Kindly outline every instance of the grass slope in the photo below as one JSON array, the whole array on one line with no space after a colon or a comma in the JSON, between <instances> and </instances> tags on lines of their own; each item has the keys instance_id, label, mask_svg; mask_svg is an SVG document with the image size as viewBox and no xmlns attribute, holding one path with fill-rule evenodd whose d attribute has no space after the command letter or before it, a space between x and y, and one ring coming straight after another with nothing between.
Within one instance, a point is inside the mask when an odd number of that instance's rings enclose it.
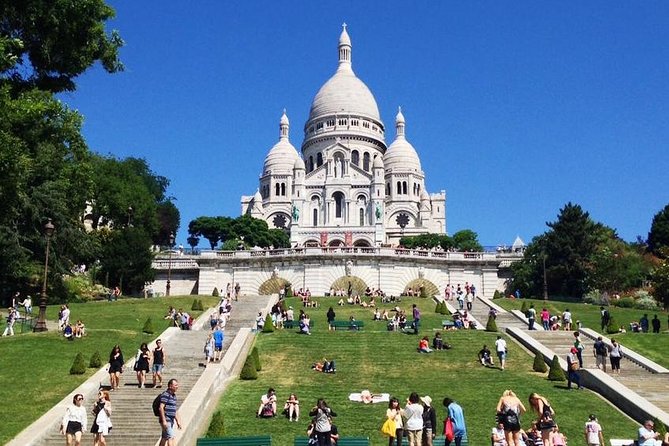
<instances>
[{"instance_id":1,"label":"grass slope","mask_svg":"<svg viewBox=\"0 0 669 446\"><path fill-rule=\"evenodd\" d=\"M258 334L257 341L263 367L257 381L235 381L224 394L218 407L223 411L226 436L272 434L274 444L289 445L295 436L304 436L309 419L308 412L315 404L317 398L324 397L338 415L335 421L342 436L369 435L372 445L385 445L388 441L379 433L387 405L383 403L368 405L348 401L348 394L368 389L373 393L389 393L404 401L412 391L431 396L441 422L446 414L441 402L448 395L464 407L471 445L489 444L490 430L494 424L496 403L504 389L513 389L525 403L530 392L537 392L547 396L555 408L561 429L578 445L582 437L583 427L589 413L597 413L608 437L629 437L636 427L635 423L590 391L567 391L565 385L546 381L545 375L532 372L533 358L513 342L509 342L509 358L506 370L484 368L477 361L477 353L483 344L492 345L497 334L480 331L448 331L443 338L454 346L451 350L429 354L416 353L418 336L386 331L385 323L371 321L371 310L351 306L335 307L338 319L347 319L352 315L366 323L364 332L341 331L328 333L325 312L333 299L321 299L323 307L306 310L315 322L312 336L298 335L295 329ZM255 415L261 396L269 386L276 389L281 406L290 393L295 392L300 399L302 412L299 423L292 423L280 416L273 419L256 419ZM399 305L408 310L415 301L422 310L422 333L432 337L443 317L434 313L435 304L428 299L406 299ZM337 361L337 374L331 375L312 371L310 365L324 357ZM533 416L527 414L522 418L523 426L528 426ZM297 309L299 302L290 299L291 304Z\"/></svg>"}]
</instances>

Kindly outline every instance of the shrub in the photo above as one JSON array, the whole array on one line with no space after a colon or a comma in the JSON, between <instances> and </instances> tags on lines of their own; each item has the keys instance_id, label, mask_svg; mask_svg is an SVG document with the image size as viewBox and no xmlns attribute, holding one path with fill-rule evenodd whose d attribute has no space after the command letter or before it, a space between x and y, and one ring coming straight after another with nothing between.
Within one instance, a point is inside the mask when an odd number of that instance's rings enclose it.
<instances>
[{"instance_id":1,"label":"shrub","mask_svg":"<svg viewBox=\"0 0 669 446\"><path fill-rule=\"evenodd\" d=\"M212 296L217 297L221 296L220 295L219 291L216 286L213 290L212 295Z\"/></svg>"},{"instance_id":2,"label":"shrub","mask_svg":"<svg viewBox=\"0 0 669 446\"><path fill-rule=\"evenodd\" d=\"M99 369L102 365L101 357L99 351L95 351L92 355L89 362L89 368L92 368Z\"/></svg>"},{"instance_id":3,"label":"shrub","mask_svg":"<svg viewBox=\"0 0 669 446\"><path fill-rule=\"evenodd\" d=\"M655 417L654 416L653 420L655 428L655 432L659 433L660 434L660 438L663 438L667 432L667 426L661 421Z\"/></svg>"},{"instance_id":4,"label":"shrub","mask_svg":"<svg viewBox=\"0 0 669 446\"><path fill-rule=\"evenodd\" d=\"M525 315L526 315L529 308L527 302L528 301L523 300L520 311Z\"/></svg>"},{"instance_id":5,"label":"shrub","mask_svg":"<svg viewBox=\"0 0 669 446\"><path fill-rule=\"evenodd\" d=\"M274 332L274 326L271 317L270 318L269 315L265 318L264 324L262 330L263 333L269 333Z\"/></svg>"},{"instance_id":6,"label":"shrub","mask_svg":"<svg viewBox=\"0 0 669 446\"><path fill-rule=\"evenodd\" d=\"M201 299L199 299L198 302L198 310L200 311L204 311L205 309L204 305Z\"/></svg>"},{"instance_id":7,"label":"shrub","mask_svg":"<svg viewBox=\"0 0 669 446\"><path fill-rule=\"evenodd\" d=\"M539 373L543 373L547 372L548 368L544 359L543 355L540 353L536 353L534 360L533 366L533 370Z\"/></svg>"},{"instance_id":8,"label":"shrub","mask_svg":"<svg viewBox=\"0 0 669 446\"><path fill-rule=\"evenodd\" d=\"M486 326L485 331L490 332L497 332L498 330L495 318L491 315L490 315L487 322Z\"/></svg>"},{"instance_id":9,"label":"shrub","mask_svg":"<svg viewBox=\"0 0 669 446\"><path fill-rule=\"evenodd\" d=\"M288 309L288 304L287 304L285 299L284 299L280 301L280 307L282 312L286 312Z\"/></svg>"},{"instance_id":10,"label":"shrub","mask_svg":"<svg viewBox=\"0 0 669 446\"><path fill-rule=\"evenodd\" d=\"M615 301L614 300L614 305L621 308L634 308L635 304L635 301L633 297L623 297Z\"/></svg>"},{"instance_id":11,"label":"shrub","mask_svg":"<svg viewBox=\"0 0 669 446\"><path fill-rule=\"evenodd\" d=\"M262 370L262 366L261 364L258 350L256 346L254 346L251 352L251 356L255 364L255 368L257 372Z\"/></svg>"},{"instance_id":12,"label":"shrub","mask_svg":"<svg viewBox=\"0 0 669 446\"><path fill-rule=\"evenodd\" d=\"M285 296L288 297L293 297L292 288L292 284L289 282L285 284Z\"/></svg>"},{"instance_id":13,"label":"shrub","mask_svg":"<svg viewBox=\"0 0 669 446\"><path fill-rule=\"evenodd\" d=\"M609 334L615 334L619 333L619 327L614 317L612 315L609 320L608 324L606 327L606 333Z\"/></svg>"},{"instance_id":14,"label":"shrub","mask_svg":"<svg viewBox=\"0 0 669 446\"><path fill-rule=\"evenodd\" d=\"M635 301L635 308L643 310L648 310L653 311L660 310L659 305L653 297L648 295L648 296L641 297Z\"/></svg>"},{"instance_id":15,"label":"shrub","mask_svg":"<svg viewBox=\"0 0 669 446\"><path fill-rule=\"evenodd\" d=\"M493 295L493 299L497 299L505 297L504 296L504 294L498 290L495 290L494 294Z\"/></svg>"},{"instance_id":16,"label":"shrub","mask_svg":"<svg viewBox=\"0 0 669 446\"><path fill-rule=\"evenodd\" d=\"M85 373L86 371L86 366L83 355L80 351L76 356L70 370L70 374L75 375L80 375Z\"/></svg>"},{"instance_id":17,"label":"shrub","mask_svg":"<svg viewBox=\"0 0 669 446\"><path fill-rule=\"evenodd\" d=\"M240 374L240 379L245 380L255 380L259 377L253 359L248 355L244 364Z\"/></svg>"},{"instance_id":18,"label":"shrub","mask_svg":"<svg viewBox=\"0 0 669 446\"><path fill-rule=\"evenodd\" d=\"M583 296L583 302L586 303L594 305L601 305L602 302L601 297L600 291L596 289L589 291L588 293Z\"/></svg>"},{"instance_id":19,"label":"shrub","mask_svg":"<svg viewBox=\"0 0 669 446\"><path fill-rule=\"evenodd\" d=\"M442 303L444 303L440 301L436 303L435 310L434 310L436 314L443 314L442 311Z\"/></svg>"},{"instance_id":20,"label":"shrub","mask_svg":"<svg viewBox=\"0 0 669 446\"><path fill-rule=\"evenodd\" d=\"M445 315L449 315L451 314L445 302L442 301L440 304L440 314Z\"/></svg>"},{"instance_id":21,"label":"shrub","mask_svg":"<svg viewBox=\"0 0 669 446\"><path fill-rule=\"evenodd\" d=\"M143 327L142 332L149 334L153 334L154 333L154 329L151 317L148 317Z\"/></svg>"},{"instance_id":22,"label":"shrub","mask_svg":"<svg viewBox=\"0 0 669 446\"><path fill-rule=\"evenodd\" d=\"M213 415L205 437L212 438L217 438L222 436L225 434L224 423L224 417L222 411L216 411Z\"/></svg>"},{"instance_id":23,"label":"shrub","mask_svg":"<svg viewBox=\"0 0 669 446\"><path fill-rule=\"evenodd\" d=\"M421 285L420 288L420 297L423 298L427 298L428 296L428 292L425 287Z\"/></svg>"},{"instance_id":24,"label":"shrub","mask_svg":"<svg viewBox=\"0 0 669 446\"><path fill-rule=\"evenodd\" d=\"M554 355L550 367L548 375L548 380L553 381L559 381L561 382L566 380L565 374L560 365L559 360L557 355Z\"/></svg>"}]
</instances>

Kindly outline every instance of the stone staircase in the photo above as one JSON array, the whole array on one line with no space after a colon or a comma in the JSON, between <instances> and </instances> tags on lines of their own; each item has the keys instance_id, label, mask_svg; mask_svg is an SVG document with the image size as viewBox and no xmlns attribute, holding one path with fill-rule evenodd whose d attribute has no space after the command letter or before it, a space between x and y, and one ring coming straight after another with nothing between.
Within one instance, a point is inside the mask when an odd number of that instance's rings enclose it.
<instances>
[{"instance_id":1,"label":"stone staircase","mask_svg":"<svg viewBox=\"0 0 669 446\"><path fill-rule=\"evenodd\" d=\"M160 426L152 411L152 402L156 396L167 388L167 381L173 377L179 380L178 400L180 405L196 384L204 370L204 361L203 346L209 332L208 318L204 316L201 324L195 324L194 330L186 331L178 330L164 342L168 362L163 372L163 388L152 388L150 374L147 388L139 389L132 367L127 367L121 378L121 388L111 393L113 429L107 439L107 445L112 446L130 445L145 446L154 445L160 437ZM223 351L224 355L240 328L248 328L253 326L258 311L264 311L271 297L267 296L242 296L238 302L234 302L231 318L226 326ZM64 437L58 433L58 425L54 425L50 430L50 434L41 444L48 446L61 446L64 442ZM82 444L93 444L93 435L87 432L83 434ZM95 394L85 395L85 404L90 410ZM89 412L88 423L88 431L93 421L93 416ZM102 382L103 387L109 382Z\"/></svg>"}]
</instances>

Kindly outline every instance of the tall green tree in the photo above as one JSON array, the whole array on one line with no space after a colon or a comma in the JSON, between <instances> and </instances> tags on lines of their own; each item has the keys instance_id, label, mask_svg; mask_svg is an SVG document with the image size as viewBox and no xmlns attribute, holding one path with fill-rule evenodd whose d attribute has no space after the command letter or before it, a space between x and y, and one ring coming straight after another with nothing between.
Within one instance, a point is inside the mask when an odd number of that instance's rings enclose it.
<instances>
[{"instance_id":1,"label":"tall green tree","mask_svg":"<svg viewBox=\"0 0 669 446\"><path fill-rule=\"evenodd\" d=\"M667 251L663 248L669 248L669 204L668 204L654 216L648 236L648 250L658 257L662 257Z\"/></svg>"}]
</instances>

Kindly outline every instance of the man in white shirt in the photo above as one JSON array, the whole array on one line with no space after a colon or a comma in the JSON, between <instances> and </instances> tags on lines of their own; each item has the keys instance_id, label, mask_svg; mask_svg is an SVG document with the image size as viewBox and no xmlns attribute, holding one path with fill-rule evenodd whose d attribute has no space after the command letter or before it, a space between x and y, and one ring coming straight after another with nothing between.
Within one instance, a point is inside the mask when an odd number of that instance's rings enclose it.
<instances>
[{"instance_id":1,"label":"man in white shirt","mask_svg":"<svg viewBox=\"0 0 669 446\"><path fill-rule=\"evenodd\" d=\"M563 325L564 330L567 331L571 331L572 327L572 315L569 309L565 309L565 310L562 315Z\"/></svg>"},{"instance_id":2,"label":"man in white shirt","mask_svg":"<svg viewBox=\"0 0 669 446\"><path fill-rule=\"evenodd\" d=\"M586 442L588 446L596 446L605 445L603 437L602 429L597 420L596 415L590 413L589 417L589 421L585 425L585 436Z\"/></svg>"},{"instance_id":3,"label":"man in white shirt","mask_svg":"<svg viewBox=\"0 0 669 446\"><path fill-rule=\"evenodd\" d=\"M498 334L495 344L497 355L500 361L501 369L504 370L505 368L505 363L507 352L507 345L505 340Z\"/></svg>"}]
</instances>

